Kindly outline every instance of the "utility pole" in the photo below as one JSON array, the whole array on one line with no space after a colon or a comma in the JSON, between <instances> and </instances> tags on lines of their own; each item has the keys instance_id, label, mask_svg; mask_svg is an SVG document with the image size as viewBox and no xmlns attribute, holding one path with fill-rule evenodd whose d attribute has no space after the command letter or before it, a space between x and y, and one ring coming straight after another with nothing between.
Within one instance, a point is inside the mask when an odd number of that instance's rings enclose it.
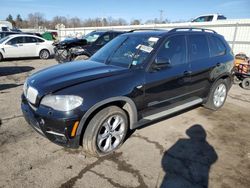
<instances>
[{"instance_id":1,"label":"utility pole","mask_svg":"<svg viewBox=\"0 0 250 188\"><path fill-rule=\"evenodd\" d=\"M163 21L163 13L164 11L163 10L159 10L160 14L160 23L164 22Z\"/></svg>"}]
</instances>

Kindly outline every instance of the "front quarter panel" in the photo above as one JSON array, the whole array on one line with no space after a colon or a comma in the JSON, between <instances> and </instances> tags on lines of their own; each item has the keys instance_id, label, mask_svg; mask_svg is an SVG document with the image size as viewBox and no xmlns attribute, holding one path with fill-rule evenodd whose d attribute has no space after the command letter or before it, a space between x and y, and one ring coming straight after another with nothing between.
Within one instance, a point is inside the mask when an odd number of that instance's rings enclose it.
<instances>
[{"instance_id":1,"label":"front quarter panel","mask_svg":"<svg viewBox=\"0 0 250 188\"><path fill-rule=\"evenodd\" d=\"M129 103L132 110L130 111L133 113L130 118L131 125L137 121L137 115L138 111L142 108L143 104L144 92L144 70L126 70L122 73L104 78L94 80L75 85L61 90L56 92L55 94L62 95L74 95L81 96L84 101L82 106L80 107L81 115L85 121L87 117L96 109L102 106L112 102L119 101L123 101ZM82 129L82 127L86 124L82 124L77 131L79 135Z\"/></svg>"}]
</instances>

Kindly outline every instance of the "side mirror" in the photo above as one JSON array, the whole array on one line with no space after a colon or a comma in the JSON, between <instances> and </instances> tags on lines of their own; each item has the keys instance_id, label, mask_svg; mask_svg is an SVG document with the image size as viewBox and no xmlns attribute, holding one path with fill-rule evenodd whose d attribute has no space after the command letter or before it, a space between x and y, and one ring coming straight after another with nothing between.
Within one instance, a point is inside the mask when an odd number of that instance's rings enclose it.
<instances>
[{"instance_id":1,"label":"side mirror","mask_svg":"<svg viewBox=\"0 0 250 188\"><path fill-rule=\"evenodd\" d=\"M161 58L156 58L155 61L152 66L153 69L158 70L169 67L171 66L170 59L169 58L165 59Z\"/></svg>"},{"instance_id":2,"label":"side mirror","mask_svg":"<svg viewBox=\"0 0 250 188\"><path fill-rule=\"evenodd\" d=\"M10 41L5 44L7 45L13 45L11 41Z\"/></svg>"}]
</instances>

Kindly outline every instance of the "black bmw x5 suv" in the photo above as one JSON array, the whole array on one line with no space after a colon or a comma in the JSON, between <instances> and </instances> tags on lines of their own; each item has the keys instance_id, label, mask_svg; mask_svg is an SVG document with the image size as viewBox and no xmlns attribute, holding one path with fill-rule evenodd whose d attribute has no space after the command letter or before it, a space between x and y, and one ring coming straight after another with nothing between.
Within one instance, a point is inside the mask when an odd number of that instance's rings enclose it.
<instances>
[{"instance_id":1,"label":"black bmw x5 suv","mask_svg":"<svg viewBox=\"0 0 250 188\"><path fill-rule=\"evenodd\" d=\"M24 85L24 92L22 96L22 111L28 123L38 132L53 142L67 147L76 148L82 145L85 152L97 156L109 154L118 148L123 142L128 131L139 127L154 120L196 105L202 105L215 111L223 106L232 83L233 55L229 46L222 36L211 30L192 28L180 28L167 31L136 31L120 35L98 51L89 60L58 65L39 71L28 78Z\"/></svg>"}]
</instances>

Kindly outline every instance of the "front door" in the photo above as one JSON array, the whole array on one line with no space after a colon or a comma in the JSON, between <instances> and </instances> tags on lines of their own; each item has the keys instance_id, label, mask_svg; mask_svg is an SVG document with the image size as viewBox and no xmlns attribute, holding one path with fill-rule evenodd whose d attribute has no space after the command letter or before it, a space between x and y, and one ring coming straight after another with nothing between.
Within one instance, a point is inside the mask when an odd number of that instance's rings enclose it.
<instances>
[{"instance_id":1,"label":"front door","mask_svg":"<svg viewBox=\"0 0 250 188\"><path fill-rule=\"evenodd\" d=\"M146 85L145 86L145 106L146 109L145 114L149 111L162 108L181 100L185 100L187 95L189 91L187 87L190 81L190 67L187 61L187 56L186 37L183 35L175 35L165 40L163 44L158 51L154 62L155 64L163 62L168 63L167 67L160 69L153 70L145 74Z\"/></svg>"},{"instance_id":2,"label":"front door","mask_svg":"<svg viewBox=\"0 0 250 188\"><path fill-rule=\"evenodd\" d=\"M6 58L10 58L25 57L25 54L23 53L26 53L24 49L24 45L23 47L24 42L24 38L22 37L16 37L12 39L11 39L5 43L4 48L5 56Z\"/></svg>"}]
</instances>

